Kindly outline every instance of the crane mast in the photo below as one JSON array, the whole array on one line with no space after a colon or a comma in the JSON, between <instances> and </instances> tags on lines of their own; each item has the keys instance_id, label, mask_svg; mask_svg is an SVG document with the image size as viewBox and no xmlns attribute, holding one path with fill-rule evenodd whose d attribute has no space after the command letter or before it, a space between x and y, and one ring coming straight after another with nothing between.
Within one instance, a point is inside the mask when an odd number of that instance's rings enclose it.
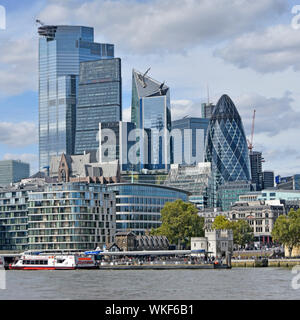
<instances>
[{"instance_id":1,"label":"crane mast","mask_svg":"<svg viewBox=\"0 0 300 320\"><path fill-rule=\"evenodd\" d=\"M255 121L256 111L255 109L253 113L252 126L251 133L250 142L248 139L248 148L250 152L250 154L252 154L254 146L253 145L254 132L255 126Z\"/></svg>"}]
</instances>

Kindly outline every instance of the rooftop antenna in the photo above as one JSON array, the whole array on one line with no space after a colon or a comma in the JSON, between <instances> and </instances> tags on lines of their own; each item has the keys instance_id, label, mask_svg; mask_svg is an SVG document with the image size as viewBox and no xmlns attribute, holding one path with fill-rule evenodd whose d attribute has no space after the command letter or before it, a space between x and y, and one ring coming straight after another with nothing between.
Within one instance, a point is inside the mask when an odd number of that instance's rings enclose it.
<instances>
[{"instance_id":1,"label":"rooftop antenna","mask_svg":"<svg viewBox=\"0 0 300 320\"><path fill-rule=\"evenodd\" d=\"M210 97L209 86L207 83L207 92L208 106L210 103Z\"/></svg>"}]
</instances>

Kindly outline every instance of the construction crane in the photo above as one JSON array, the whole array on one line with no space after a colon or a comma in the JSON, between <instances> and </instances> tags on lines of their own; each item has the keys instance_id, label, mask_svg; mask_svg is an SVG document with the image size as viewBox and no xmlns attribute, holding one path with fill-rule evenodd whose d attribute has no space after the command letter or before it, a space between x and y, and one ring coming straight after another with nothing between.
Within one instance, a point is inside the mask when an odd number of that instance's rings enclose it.
<instances>
[{"instance_id":1,"label":"construction crane","mask_svg":"<svg viewBox=\"0 0 300 320\"><path fill-rule=\"evenodd\" d=\"M254 110L252 124L251 135L250 142L248 139L248 148L250 152L250 154L252 154L254 146L253 145L254 132L255 126L255 120L256 110Z\"/></svg>"}]
</instances>

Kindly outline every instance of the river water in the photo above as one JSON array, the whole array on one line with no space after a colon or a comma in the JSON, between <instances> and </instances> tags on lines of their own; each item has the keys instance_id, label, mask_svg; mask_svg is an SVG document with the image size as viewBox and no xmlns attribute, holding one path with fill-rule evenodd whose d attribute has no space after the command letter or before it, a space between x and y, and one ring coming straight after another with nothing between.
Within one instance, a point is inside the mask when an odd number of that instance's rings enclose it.
<instances>
[{"instance_id":1,"label":"river water","mask_svg":"<svg viewBox=\"0 0 300 320\"><path fill-rule=\"evenodd\" d=\"M230 270L127 270L95 270L55 271L0 271L5 274L6 290L0 290L0 300L30 300L34 299L43 300L75 300L79 299L100 300L211 300L227 299L266 300L279 299L284 300L289 299L300 299L300 289L296 290L292 288L292 280L296 275L291 270L279 268L234 268Z\"/></svg>"}]
</instances>

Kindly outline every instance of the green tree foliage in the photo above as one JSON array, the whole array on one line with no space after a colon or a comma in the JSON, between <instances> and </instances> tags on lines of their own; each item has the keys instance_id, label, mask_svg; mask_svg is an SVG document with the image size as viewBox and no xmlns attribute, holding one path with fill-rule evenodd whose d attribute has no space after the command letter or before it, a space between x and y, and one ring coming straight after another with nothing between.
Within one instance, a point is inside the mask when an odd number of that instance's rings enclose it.
<instances>
[{"instance_id":1,"label":"green tree foliage","mask_svg":"<svg viewBox=\"0 0 300 320\"><path fill-rule=\"evenodd\" d=\"M253 232L251 228L247 222L243 220L233 221L228 220L225 216L221 215L220 215L215 218L213 225L212 224L213 229L229 229L233 230L233 236L234 244L236 244L240 246L244 246L247 244L251 243L253 240Z\"/></svg>"},{"instance_id":2,"label":"green tree foliage","mask_svg":"<svg viewBox=\"0 0 300 320\"><path fill-rule=\"evenodd\" d=\"M300 246L300 209L296 211L292 209L287 216L282 215L278 217L275 223L272 231L272 235L273 241L277 241L287 247L289 252L289 256L291 257L292 251L295 246Z\"/></svg>"},{"instance_id":3,"label":"green tree foliage","mask_svg":"<svg viewBox=\"0 0 300 320\"><path fill-rule=\"evenodd\" d=\"M177 245L179 242L187 247L189 246L191 237L204 237L204 218L199 217L197 213L198 211L192 203L186 203L181 200L177 200L171 203L170 202L166 203L164 207L161 211L161 215L162 225L156 229L152 229L151 234L154 235L163 235L168 238L169 242Z\"/></svg>"}]
</instances>

